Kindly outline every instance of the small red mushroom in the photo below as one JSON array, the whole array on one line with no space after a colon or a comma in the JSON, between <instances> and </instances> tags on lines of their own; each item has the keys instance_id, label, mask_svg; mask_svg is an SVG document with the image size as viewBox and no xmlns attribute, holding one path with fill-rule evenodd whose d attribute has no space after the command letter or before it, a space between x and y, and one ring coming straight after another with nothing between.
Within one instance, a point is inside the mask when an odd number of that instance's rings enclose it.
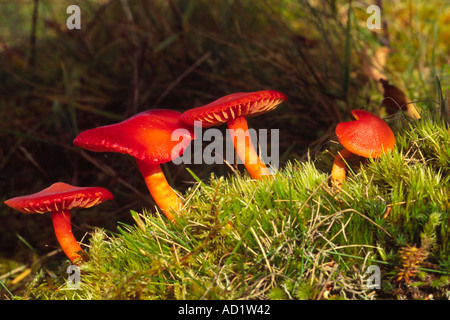
<instances>
[{"instance_id":1,"label":"small red mushroom","mask_svg":"<svg viewBox=\"0 0 450 320\"><path fill-rule=\"evenodd\" d=\"M160 165L179 157L184 151L194 137L193 128L186 125L179 120L181 113L172 110L156 109L139 113L119 123L109 125L88 130L81 133L74 139L74 145L95 152L116 152L133 156L136 161L143 176L150 193L158 205L169 220L174 221L173 213L182 209L183 205L181 200L168 183L165 177ZM181 142L172 140L172 133L179 129Z\"/></svg>"},{"instance_id":2,"label":"small red mushroom","mask_svg":"<svg viewBox=\"0 0 450 320\"><path fill-rule=\"evenodd\" d=\"M79 253L83 251L74 236L72 232L70 211L74 208L88 208L96 205L113 198L112 194L107 190L99 187L77 187L61 182L57 182L42 191L29 195L12 198L5 201L5 204L14 209L23 213L30 214L51 212L55 235L63 251L72 263L79 261L81 257Z\"/></svg>"},{"instance_id":3,"label":"small red mushroom","mask_svg":"<svg viewBox=\"0 0 450 320\"><path fill-rule=\"evenodd\" d=\"M335 131L338 139L344 147L335 157L332 168L331 175L331 180L334 185L341 187L346 175L345 170L345 160L355 154L367 158L377 158L386 152L391 151L395 144L395 137L389 126L379 117L365 110L353 110L352 114L356 120L337 124Z\"/></svg>"},{"instance_id":4,"label":"small red mushroom","mask_svg":"<svg viewBox=\"0 0 450 320\"><path fill-rule=\"evenodd\" d=\"M243 92L230 94L201 107L191 109L183 113L180 118L184 123L194 126L197 122L201 122L201 126L206 128L219 125L226 122L230 132L237 154L243 162L249 173L255 179L262 180L262 175L269 175L269 171L266 166L259 157L253 145L248 133L248 126L246 117L253 117L275 109L279 104L288 99L286 95L277 91L271 90L263 90L255 92Z\"/></svg>"}]
</instances>

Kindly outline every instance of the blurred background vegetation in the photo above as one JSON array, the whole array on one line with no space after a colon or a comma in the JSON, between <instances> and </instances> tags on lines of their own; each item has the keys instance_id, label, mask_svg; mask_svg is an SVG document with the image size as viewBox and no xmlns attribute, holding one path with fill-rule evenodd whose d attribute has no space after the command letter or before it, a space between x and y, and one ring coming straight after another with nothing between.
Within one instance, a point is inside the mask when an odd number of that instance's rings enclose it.
<instances>
[{"instance_id":1,"label":"blurred background vegetation","mask_svg":"<svg viewBox=\"0 0 450 320\"><path fill-rule=\"evenodd\" d=\"M287 161L315 155L332 146L336 123L350 119L350 109L364 108L380 114L383 94L368 68L380 47L390 48L383 71L389 81L402 89L420 110L432 106L436 96L436 76L440 81L444 92L450 89L450 46L450 7L446 0L374 2L382 8L382 29L368 30L366 22L370 15L366 10L372 1L266 0L119 0L87 1L26 0L10 1L0 0L0 200L39 191L57 181L83 186L100 186L108 188L116 199L95 208L73 214L74 232L79 240L95 226L116 230L116 222L130 220L129 210L155 205L132 158L116 154L95 154L73 147L72 142L77 134L87 129L120 121L140 111L157 108L165 108L181 111L200 106L233 92L272 89L285 93L290 99L270 113L248 120L253 128L280 129L280 167ZM0 275L55 250L58 246L52 230L50 216L24 216L3 205L0 210ZM166 164L164 168L172 185L181 192L193 184L193 179L185 167ZM225 175L232 171L226 166L188 165L196 175L205 180L212 174ZM78 5L81 9L81 30L67 30L68 5Z\"/></svg>"}]
</instances>

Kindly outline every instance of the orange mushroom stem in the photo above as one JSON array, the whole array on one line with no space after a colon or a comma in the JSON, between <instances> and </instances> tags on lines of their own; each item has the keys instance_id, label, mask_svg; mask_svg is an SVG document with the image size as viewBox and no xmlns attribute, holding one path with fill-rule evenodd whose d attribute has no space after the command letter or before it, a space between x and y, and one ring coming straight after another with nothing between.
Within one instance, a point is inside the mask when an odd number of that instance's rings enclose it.
<instances>
[{"instance_id":1,"label":"orange mushroom stem","mask_svg":"<svg viewBox=\"0 0 450 320\"><path fill-rule=\"evenodd\" d=\"M260 158L256 151L249 134L247 121L245 116L241 116L227 121L227 125L237 154L242 161L244 165L253 179L262 180L262 177L269 177L270 173L266 165Z\"/></svg>"},{"instance_id":2,"label":"orange mushroom stem","mask_svg":"<svg viewBox=\"0 0 450 320\"><path fill-rule=\"evenodd\" d=\"M183 203L178 196L170 186L159 164L150 164L137 158L136 161L143 177L149 191L156 203L170 221L174 221L175 217L171 212L177 212L183 208Z\"/></svg>"},{"instance_id":3,"label":"orange mushroom stem","mask_svg":"<svg viewBox=\"0 0 450 320\"><path fill-rule=\"evenodd\" d=\"M63 251L72 263L81 258L80 252L84 252L75 238L72 232L70 210L64 210L60 212L52 212L52 220L56 237Z\"/></svg>"},{"instance_id":4,"label":"orange mushroom stem","mask_svg":"<svg viewBox=\"0 0 450 320\"><path fill-rule=\"evenodd\" d=\"M345 181L346 177L346 160L355 154L352 153L345 148L338 152L338 153L335 157L333 163L331 173L331 179L332 185L338 188L342 188L343 182Z\"/></svg>"}]
</instances>

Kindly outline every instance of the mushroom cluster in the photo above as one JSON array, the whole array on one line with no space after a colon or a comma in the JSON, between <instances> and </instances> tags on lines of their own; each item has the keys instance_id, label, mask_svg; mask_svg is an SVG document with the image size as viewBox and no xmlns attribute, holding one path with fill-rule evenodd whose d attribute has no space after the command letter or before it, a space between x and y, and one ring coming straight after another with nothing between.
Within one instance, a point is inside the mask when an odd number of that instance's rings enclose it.
<instances>
[{"instance_id":1,"label":"mushroom cluster","mask_svg":"<svg viewBox=\"0 0 450 320\"><path fill-rule=\"evenodd\" d=\"M280 92L272 90L263 90L255 92L241 92L228 95L203 106L188 110L183 113L165 109L158 109L143 111L121 122L86 130L74 138L73 145L94 152L114 152L128 155L134 158L151 195L158 206L169 221L174 222L182 213L184 202L167 181L160 166L181 156L195 137L195 125L206 128L226 123L237 154L254 180L261 180L266 176L270 176L270 170L259 157L248 133L247 117L253 117L275 109L278 105L287 100L287 96ZM83 250L72 233L70 213L73 208L88 208L114 198L109 191L100 187L78 187L62 182L58 182L45 189L33 194L13 198L5 201L6 205L21 212L28 214L51 212L55 234L61 248L72 263L77 263L83 260ZM336 186L341 187L345 179L346 159L354 154L366 157L379 157L394 147L395 139L393 132L381 118L365 110L353 110L352 114L357 120L338 124L336 128L337 137L344 148L335 156L330 179Z\"/></svg>"},{"instance_id":2,"label":"mushroom cluster","mask_svg":"<svg viewBox=\"0 0 450 320\"><path fill-rule=\"evenodd\" d=\"M253 178L259 180L270 172L258 156L248 134L248 128L246 117L252 117L273 110L279 104L287 99L286 95L273 90L261 90L263 91L231 94L202 107L191 109L182 114L176 111L164 109L156 109L141 112L121 122L87 130L79 134L72 143L76 146L94 152L116 152L132 156L136 162L150 193L158 206L169 220L173 222L180 213L184 205L181 199L168 183L160 166L182 155L193 139L195 139L194 124L201 123L201 127L208 127L227 122L237 153ZM51 212L55 235L63 251L72 263L77 263L83 260L83 250L73 235L70 214L72 208L88 208L113 198L112 194L106 189L98 187L78 187L62 182L58 182L39 192L6 200L5 204L18 211L29 214Z\"/></svg>"}]
</instances>

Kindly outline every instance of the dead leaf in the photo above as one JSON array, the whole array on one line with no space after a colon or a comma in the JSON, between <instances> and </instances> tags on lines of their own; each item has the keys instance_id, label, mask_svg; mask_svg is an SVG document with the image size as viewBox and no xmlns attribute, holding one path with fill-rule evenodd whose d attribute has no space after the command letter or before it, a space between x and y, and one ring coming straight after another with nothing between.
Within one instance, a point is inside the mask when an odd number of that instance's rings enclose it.
<instances>
[{"instance_id":1,"label":"dead leaf","mask_svg":"<svg viewBox=\"0 0 450 320\"><path fill-rule=\"evenodd\" d=\"M411 117L415 119L419 119L421 118L414 104L406 95L401 89L389 83L388 80L381 78L379 80L383 87L383 94L384 98L382 104L386 108L386 112L391 115L396 113L401 110L407 113Z\"/></svg>"}]
</instances>

